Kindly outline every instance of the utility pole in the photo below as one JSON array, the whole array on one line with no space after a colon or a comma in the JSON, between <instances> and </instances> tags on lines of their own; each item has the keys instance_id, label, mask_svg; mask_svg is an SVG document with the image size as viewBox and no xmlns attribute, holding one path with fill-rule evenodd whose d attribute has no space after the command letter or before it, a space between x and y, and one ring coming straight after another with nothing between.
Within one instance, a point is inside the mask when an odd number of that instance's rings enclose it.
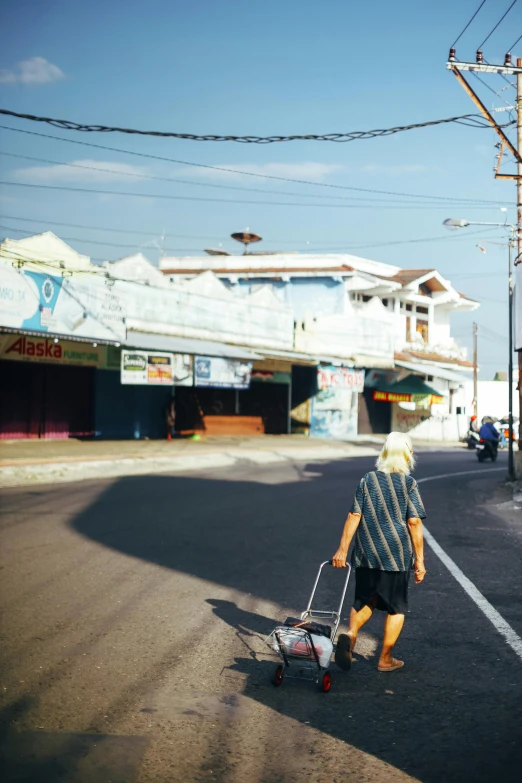
<instances>
[{"instance_id":1,"label":"utility pole","mask_svg":"<svg viewBox=\"0 0 522 783\"><path fill-rule=\"evenodd\" d=\"M522 260L522 148L522 59L517 57L517 68L521 69L517 74L516 80L517 86L516 106L517 108L517 144L519 155L517 170L517 231L518 235L517 244L517 255L515 259L515 265L521 264ZM522 427L520 421L520 411L522 411L522 350L518 351L518 378L519 400L519 438L518 442L519 454L522 454ZM512 394L512 389L513 377L512 370L509 379L509 384L510 394ZM510 283L511 308L512 310L513 298L512 283ZM513 337L512 332L513 326L510 322L510 340L512 341ZM512 464L512 476L514 480L516 473ZM518 274L519 286L522 281L522 274ZM517 300L521 302L520 291L517 292ZM510 357L512 361L512 342L510 344ZM522 313L518 313L518 318L522 318ZM518 472L522 474L522 466ZM512 420L509 425L512 429Z\"/></svg>"},{"instance_id":2,"label":"utility pole","mask_svg":"<svg viewBox=\"0 0 522 783\"><path fill-rule=\"evenodd\" d=\"M466 92L500 137L500 148L495 169L495 178L515 180L517 189L516 256L514 264L517 270L518 289L522 288L522 258L522 58L518 58L513 66L511 53L506 53L503 65L491 64L484 61L483 51L476 51L476 62L458 62L454 46L450 50L447 66L453 73ZM517 143L514 145L498 124L493 116L480 99L463 75L466 71L484 74L500 74L505 77L516 76ZM513 361L512 352L513 327L512 318L513 296L513 285L510 274L510 321L509 394L512 401L512 365ZM503 155L507 149L512 154L517 165L516 173L500 173L500 167ZM522 346L516 345L518 352L518 382L520 407L522 411ZM519 424L519 452L517 458L517 475L522 478L522 429ZM510 443L509 471L508 478L513 478L515 473L512 449L512 443ZM512 432L512 404L510 404L510 435ZM522 313L518 312L517 318L522 319Z\"/></svg>"},{"instance_id":3,"label":"utility pole","mask_svg":"<svg viewBox=\"0 0 522 783\"><path fill-rule=\"evenodd\" d=\"M478 417L478 328L477 323L473 323L473 412L474 416Z\"/></svg>"},{"instance_id":4,"label":"utility pole","mask_svg":"<svg viewBox=\"0 0 522 783\"><path fill-rule=\"evenodd\" d=\"M508 376L508 396L509 418L508 437L509 435L508 452L508 470L507 481L514 481L516 477L514 465L513 440L513 290L512 267L512 248L515 244L514 237L511 237L508 246L508 269L509 303L508 313L509 325L509 353Z\"/></svg>"}]
</instances>

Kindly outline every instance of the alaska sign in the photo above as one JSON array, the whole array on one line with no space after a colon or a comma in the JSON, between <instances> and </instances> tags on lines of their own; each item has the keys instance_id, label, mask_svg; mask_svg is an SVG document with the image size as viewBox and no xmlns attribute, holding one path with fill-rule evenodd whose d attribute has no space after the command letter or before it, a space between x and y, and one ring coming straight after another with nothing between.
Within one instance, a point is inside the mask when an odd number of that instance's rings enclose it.
<instances>
[{"instance_id":1,"label":"alaska sign","mask_svg":"<svg viewBox=\"0 0 522 783\"><path fill-rule=\"evenodd\" d=\"M0 335L0 359L19 361L31 361L64 364L71 364L103 367L105 363L105 346L88 346L68 340L61 340L57 342L49 338L20 335L5 335Z\"/></svg>"}]
</instances>

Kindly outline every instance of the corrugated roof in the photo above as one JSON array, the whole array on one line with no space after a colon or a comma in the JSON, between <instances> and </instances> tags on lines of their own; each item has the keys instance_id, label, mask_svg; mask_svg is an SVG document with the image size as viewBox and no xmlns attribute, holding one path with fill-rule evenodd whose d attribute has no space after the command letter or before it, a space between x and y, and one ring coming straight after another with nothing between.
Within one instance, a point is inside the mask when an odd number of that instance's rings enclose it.
<instances>
[{"instance_id":1,"label":"corrugated roof","mask_svg":"<svg viewBox=\"0 0 522 783\"><path fill-rule=\"evenodd\" d=\"M387 279L393 280L399 282L403 285L407 285L424 276L428 274L437 272L437 269L404 269Z\"/></svg>"},{"instance_id":2,"label":"corrugated roof","mask_svg":"<svg viewBox=\"0 0 522 783\"><path fill-rule=\"evenodd\" d=\"M255 274L261 276L267 274L277 274L290 276L294 273L318 272L333 273L343 273L355 271L353 267L346 265L331 267L294 267L290 268L286 267L254 267L232 268L212 268L211 270L214 274L219 275L233 276L243 274ZM179 274L188 275L201 274L202 270L186 268L174 268L172 269L160 269L166 275L172 275Z\"/></svg>"},{"instance_id":3,"label":"corrugated roof","mask_svg":"<svg viewBox=\"0 0 522 783\"><path fill-rule=\"evenodd\" d=\"M432 352L425 352L410 350L407 352L395 352L395 360L404 361L411 361L412 358L432 362L438 362L442 364L455 364L464 367L473 367L473 363L463 359L453 357L449 357Z\"/></svg>"},{"instance_id":4,"label":"corrugated roof","mask_svg":"<svg viewBox=\"0 0 522 783\"><path fill-rule=\"evenodd\" d=\"M128 331L125 346L141 349L154 350L194 355L221 357L231 359L258 360L264 357L251 350L219 342L174 336L162 334L157 334L134 331Z\"/></svg>"}]
</instances>

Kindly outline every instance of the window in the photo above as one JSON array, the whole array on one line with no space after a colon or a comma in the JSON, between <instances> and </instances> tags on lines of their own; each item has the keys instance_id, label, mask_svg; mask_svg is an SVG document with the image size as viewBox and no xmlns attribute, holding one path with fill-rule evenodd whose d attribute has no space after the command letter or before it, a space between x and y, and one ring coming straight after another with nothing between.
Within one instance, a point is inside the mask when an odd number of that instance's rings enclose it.
<instances>
[{"instance_id":1,"label":"window","mask_svg":"<svg viewBox=\"0 0 522 783\"><path fill-rule=\"evenodd\" d=\"M413 308L412 304L406 304L405 307L407 312L412 312Z\"/></svg>"},{"instance_id":2,"label":"window","mask_svg":"<svg viewBox=\"0 0 522 783\"><path fill-rule=\"evenodd\" d=\"M417 319L416 324L416 332L420 334L424 342L427 343L428 341L428 322L421 319Z\"/></svg>"},{"instance_id":3,"label":"window","mask_svg":"<svg viewBox=\"0 0 522 783\"><path fill-rule=\"evenodd\" d=\"M429 312L427 307L418 306L416 307L416 311L419 315L420 314L428 315L428 311Z\"/></svg>"},{"instance_id":4,"label":"window","mask_svg":"<svg viewBox=\"0 0 522 783\"><path fill-rule=\"evenodd\" d=\"M411 317L407 315L406 320L406 340L407 342L411 342Z\"/></svg>"},{"instance_id":5,"label":"window","mask_svg":"<svg viewBox=\"0 0 522 783\"><path fill-rule=\"evenodd\" d=\"M419 293L426 296L430 297L432 296L432 292L430 288L428 287L427 283L421 283L419 287Z\"/></svg>"},{"instance_id":6,"label":"window","mask_svg":"<svg viewBox=\"0 0 522 783\"><path fill-rule=\"evenodd\" d=\"M362 301L365 302L369 302L372 297L369 295L362 295Z\"/></svg>"},{"instance_id":7,"label":"window","mask_svg":"<svg viewBox=\"0 0 522 783\"><path fill-rule=\"evenodd\" d=\"M383 298L382 300L382 304L386 307L388 307L389 301L387 298Z\"/></svg>"}]
</instances>

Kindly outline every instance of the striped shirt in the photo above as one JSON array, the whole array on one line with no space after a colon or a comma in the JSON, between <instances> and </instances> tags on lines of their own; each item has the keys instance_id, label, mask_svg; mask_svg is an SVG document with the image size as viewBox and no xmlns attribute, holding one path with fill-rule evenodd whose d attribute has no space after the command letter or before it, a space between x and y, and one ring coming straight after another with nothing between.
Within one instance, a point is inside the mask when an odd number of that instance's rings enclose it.
<instances>
[{"instance_id":1,"label":"striped shirt","mask_svg":"<svg viewBox=\"0 0 522 783\"><path fill-rule=\"evenodd\" d=\"M362 478L356 490L351 512L362 516L356 531L352 562L355 567L364 567L386 571L407 571L413 563L413 547L407 523L408 518L425 518L426 515L416 481L410 476L399 473L385 473L381 471L372 471Z\"/></svg>"}]
</instances>

